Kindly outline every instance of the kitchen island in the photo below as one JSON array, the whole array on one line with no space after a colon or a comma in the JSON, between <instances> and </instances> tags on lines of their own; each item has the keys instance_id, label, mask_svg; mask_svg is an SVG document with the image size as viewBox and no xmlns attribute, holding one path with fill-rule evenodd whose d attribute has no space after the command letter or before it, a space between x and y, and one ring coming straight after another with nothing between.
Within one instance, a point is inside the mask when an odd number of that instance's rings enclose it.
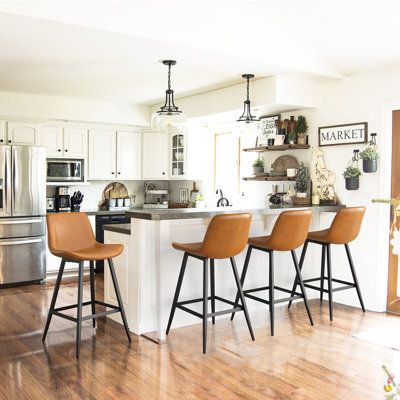
<instances>
[{"instance_id":1,"label":"kitchen island","mask_svg":"<svg viewBox=\"0 0 400 400\"><path fill-rule=\"evenodd\" d=\"M183 255L183 253L172 248L171 242L197 242L202 241L210 220L214 215L249 212L253 215L250 231L250 236L260 236L269 234L279 213L286 210L312 210L313 214L310 230L316 230L328 227L336 211L344 206L321 206L299 207L284 205L272 205L260 208L235 208L231 207L196 209L136 209L125 212L132 222L117 229L119 225L105 226L105 243L122 243L125 247L123 252L114 261L130 329L135 334L148 336L159 342L165 341L165 332ZM189 257L184 280L181 291L180 299L202 298L202 265L200 260ZM222 297L234 299L236 294L236 287L230 267L229 260L216 260L216 294ZM245 284L246 289L266 283L268 260L267 255L260 252L254 252ZM276 285L290 288L296 275L290 257L290 253L278 253L276 259ZM314 256L315 249L310 249L305 265L304 274L305 279L319 271L319 259ZM172 328L199 323L199 319L190 314L177 310ZM105 302L116 302L108 269L105 267ZM249 311L263 307L267 310L266 305L248 300ZM235 258L240 271L244 262L245 251ZM197 312L200 303L192 306ZM112 318L120 322L116 314ZM220 306L217 301L216 310Z\"/></svg>"}]
</instances>

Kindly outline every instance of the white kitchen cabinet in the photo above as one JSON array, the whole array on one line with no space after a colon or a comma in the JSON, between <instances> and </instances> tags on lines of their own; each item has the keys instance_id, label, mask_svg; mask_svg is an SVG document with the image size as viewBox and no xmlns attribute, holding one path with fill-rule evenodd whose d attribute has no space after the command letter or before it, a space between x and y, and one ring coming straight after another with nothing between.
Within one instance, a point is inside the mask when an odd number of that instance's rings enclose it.
<instances>
[{"instance_id":1,"label":"white kitchen cabinet","mask_svg":"<svg viewBox=\"0 0 400 400\"><path fill-rule=\"evenodd\" d=\"M168 158L169 150L169 135L166 133L151 132L143 134L143 179L165 180L169 178L169 167L168 163L169 157Z\"/></svg>"},{"instance_id":2,"label":"white kitchen cabinet","mask_svg":"<svg viewBox=\"0 0 400 400\"><path fill-rule=\"evenodd\" d=\"M176 133L170 135L169 154L170 155L169 164L170 165L169 172L170 179L184 179L186 175L186 147L186 134Z\"/></svg>"},{"instance_id":3,"label":"white kitchen cabinet","mask_svg":"<svg viewBox=\"0 0 400 400\"><path fill-rule=\"evenodd\" d=\"M141 143L141 132L131 132L119 131L116 133L117 149L117 179L124 180L130 180L141 179L141 166L142 162L141 151L142 146Z\"/></svg>"},{"instance_id":4,"label":"white kitchen cabinet","mask_svg":"<svg viewBox=\"0 0 400 400\"><path fill-rule=\"evenodd\" d=\"M87 151L87 130L83 128L65 127L63 136L64 150L64 157L69 158L85 159Z\"/></svg>"},{"instance_id":5,"label":"white kitchen cabinet","mask_svg":"<svg viewBox=\"0 0 400 400\"><path fill-rule=\"evenodd\" d=\"M37 144L38 139L39 125L38 123L20 122L7 122L7 143L14 145L33 145Z\"/></svg>"},{"instance_id":6,"label":"white kitchen cabinet","mask_svg":"<svg viewBox=\"0 0 400 400\"><path fill-rule=\"evenodd\" d=\"M46 156L49 158L73 158L84 159L86 158L87 138L87 133L86 129L80 128L73 128L58 126L45 126L47 125L41 127L38 137L38 145L46 146Z\"/></svg>"},{"instance_id":7,"label":"white kitchen cabinet","mask_svg":"<svg viewBox=\"0 0 400 400\"><path fill-rule=\"evenodd\" d=\"M6 121L0 121L0 144L5 144L6 142Z\"/></svg>"},{"instance_id":8,"label":"white kitchen cabinet","mask_svg":"<svg viewBox=\"0 0 400 400\"><path fill-rule=\"evenodd\" d=\"M58 126L42 126L38 138L38 142L37 140L38 145L46 147L46 157L51 158L58 158L63 156L63 132L62 127Z\"/></svg>"},{"instance_id":9,"label":"white kitchen cabinet","mask_svg":"<svg viewBox=\"0 0 400 400\"><path fill-rule=\"evenodd\" d=\"M103 180L116 179L116 132L113 130L89 130L88 153L88 180Z\"/></svg>"}]
</instances>

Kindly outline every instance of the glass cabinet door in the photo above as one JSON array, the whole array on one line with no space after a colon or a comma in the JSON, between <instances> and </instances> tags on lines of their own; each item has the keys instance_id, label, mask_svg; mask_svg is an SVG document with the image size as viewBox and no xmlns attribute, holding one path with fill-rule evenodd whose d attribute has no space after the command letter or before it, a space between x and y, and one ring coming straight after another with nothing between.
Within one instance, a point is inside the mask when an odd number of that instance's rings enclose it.
<instances>
[{"instance_id":1,"label":"glass cabinet door","mask_svg":"<svg viewBox=\"0 0 400 400\"><path fill-rule=\"evenodd\" d=\"M186 164L185 159L186 156L185 151L185 134L173 134L171 138L171 178L179 179L185 175Z\"/></svg>"}]
</instances>

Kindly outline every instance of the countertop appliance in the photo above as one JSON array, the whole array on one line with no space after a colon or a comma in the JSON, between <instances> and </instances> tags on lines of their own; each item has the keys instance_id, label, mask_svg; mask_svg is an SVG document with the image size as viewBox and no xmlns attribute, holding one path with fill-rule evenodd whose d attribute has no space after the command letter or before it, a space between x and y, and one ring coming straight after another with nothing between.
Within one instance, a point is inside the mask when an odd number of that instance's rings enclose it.
<instances>
[{"instance_id":1,"label":"countertop appliance","mask_svg":"<svg viewBox=\"0 0 400 400\"><path fill-rule=\"evenodd\" d=\"M47 159L47 176L46 178L48 182L84 182L84 159Z\"/></svg>"},{"instance_id":2,"label":"countertop appliance","mask_svg":"<svg viewBox=\"0 0 400 400\"><path fill-rule=\"evenodd\" d=\"M47 197L46 200L46 211L49 212L54 212L55 210L55 200L54 196L50 197Z\"/></svg>"},{"instance_id":3,"label":"countertop appliance","mask_svg":"<svg viewBox=\"0 0 400 400\"><path fill-rule=\"evenodd\" d=\"M55 201L55 211L58 212L67 212L71 211L71 197L69 194L69 189L70 188L61 186L56 188Z\"/></svg>"},{"instance_id":4,"label":"countertop appliance","mask_svg":"<svg viewBox=\"0 0 400 400\"><path fill-rule=\"evenodd\" d=\"M126 217L125 214L115 214L113 215L96 215L96 223L95 230L96 240L101 243L104 243L104 236L103 225L108 224L116 224L129 223L131 218ZM104 271L104 261L96 261L95 272L98 273Z\"/></svg>"},{"instance_id":5,"label":"countertop appliance","mask_svg":"<svg viewBox=\"0 0 400 400\"><path fill-rule=\"evenodd\" d=\"M0 285L8 285L18 283L44 280L46 276L46 167L45 148L34 146L0 146Z\"/></svg>"}]
</instances>

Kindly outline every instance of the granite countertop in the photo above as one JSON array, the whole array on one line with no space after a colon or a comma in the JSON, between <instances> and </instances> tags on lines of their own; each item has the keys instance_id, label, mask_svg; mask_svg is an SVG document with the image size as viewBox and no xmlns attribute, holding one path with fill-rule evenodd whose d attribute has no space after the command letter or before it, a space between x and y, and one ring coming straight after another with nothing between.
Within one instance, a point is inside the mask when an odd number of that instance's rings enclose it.
<instances>
[{"instance_id":1,"label":"granite countertop","mask_svg":"<svg viewBox=\"0 0 400 400\"><path fill-rule=\"evenodd\" d=\"M219 214L236 213L243 213L248 212L254 215L268 215L278 214L283 210L310 210L314 212L335 212L344 207L343 205L329 206L310 206L306 207L302 206L284 205L270 205L263 207L243 207L239 208L233 207L225 207L203 208L205 209L195 208L167 209L132 209L125 212L125 215L130 218L152 220L156 221L165 220L175 220L197 218L209 218Z\"/></svg>"},{"instance_id":2,"label":"granite countertop","mask_svg":"<svg viewBox=\"0 0 400 400\"><path fill-rule=\"evenodd\" d=\"M115 215L126 214L124 213L128 210L114 210L110 211L108 210L90 209L84 210L86 209L82 209L81 212L85 213L88 215ZM133 208L130 210L134 210L137 209L142 210L142 208Z\"/></svg>"},{"instance_id":3,"label":"granite countertop","mask_svg":"<svg viewBox=\"0 0 400 400\"><path fill-rule=\"evenodd\" d=\"M103 230L106 231L110 231L119 233L131 235L131 224L123 223L120 224L107 224L103 225Z\"/></svg>"}]
</instances>

